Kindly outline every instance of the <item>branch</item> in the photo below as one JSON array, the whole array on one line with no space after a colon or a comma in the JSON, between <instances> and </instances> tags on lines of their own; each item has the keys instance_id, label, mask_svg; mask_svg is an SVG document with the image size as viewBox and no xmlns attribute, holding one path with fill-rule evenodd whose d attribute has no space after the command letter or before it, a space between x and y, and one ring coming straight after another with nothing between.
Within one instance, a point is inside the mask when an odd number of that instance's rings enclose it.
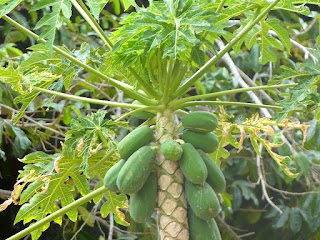
<instances>
[{"instance_id":1,"label":"branch","mask_svg":"<svg viewBox=\"0 0 320 240\"><path fill-rule=\"evenodd\" d=\"M305 53L304 58L307 59L310 57L311 57L315 64L318 60L317 57L316 57L311 53L308 51L308 49L299 43L292 39L290 39L290 42L295 46L301 50ZM273 36L278 37L277 33L272 30L269 30L268 33Z\"/></svg>"},{"instance_id":2,"label":"branch","mask_svg":"<svg viewBox=\"0 0 320 240\"><path fill-rule=\"evenodd\" d=\"M237 66L237 70L240 74L240 75L247 84L252 87L257 86L258 86L253 80L240 69ZM262 90L258 90L259 92L269 103L274 104L274 101L266 92Z\"/></svg>"},{"instance_id":3,"label":"branch","mask_svg":"<svg viewBox=\"0 0 320 240\"><path fill-rule=\"evenodd\" d=\"M95 216L93 215L96 215L97 210L100 203L100 200L98 203L94 205L94 206L88 215L86 219L79 228L73 235L71 239L70 240L78 239L77 238L77 236L83 229L87 224L87 223L90 219L90 218Z\"/></svg>"},{"instance_id":4,"label":"branch","mask_svg":"<svg viewBox=\"0 0 320 240\"><path fill-rule=\"evenodd\" d=\"M278 192L282 194L291 195L302 195L315 194L319 194L319 192L317 191L301 192L291 192L283 190L278 189L273 187L266 182L265 184L266 186L267 187L274 191Z\"/></svg>"},{"instance_id":5,"label":"branch","mask_svg":"<svg viewBox=\"0 0 320 240\"><path fill-rule=\"evenodd\" d=\"M303 35L308 32L308 31L312 29L313 26L317 23L318 19L319 18L314 18L308 27L304 30L295 34L293 37L294 38L299 37L297 36Z\"/></svg>"},{"instance_id":6,"label":"branch","mask_svg":"<svg viewBox=\"0 0 320 240\"><path fill-rule=\"evenodd\" d=\"M263 194L263 197L265 197L268 203L273 207L281 214L282 214L282 210L279 207L273 203L268 194L266 188L266 182L262 172L261 159L261 158L258 153L256 159L258 174L259 177L258 182L260 181L261 182L261 186ZM259 145L259 150L260 154L261 154L263 147L261 143Z\"/></svg>"},{"instance_id":7,"label":"branch","mask_svg":"<svg viewBox=\"0 0 320 240\"><path fill-rule=\"evenodd\" d=\"M12 191L11 193L11 191L7 190L0 189L0 199L4 199L5 200L10 198L11 196Z\"/></svg>"},{"instance_id":8,"label":"branch","mask_svg":"<svg viewBox=\"0 0 320 240\"><path fill-rule=\"evenodd\" d=\"M65 137L65 134L62 133L52 128L46 126L36 121L30 117L25 115L26 116L22 116L25 118L31 122L32 122L38 126L42 128L50 131L60 135L64 137ZM6 108L11 111L16 113L19 112L19 111L8 106L0 103L0 107L2 107Z\"/></svg>"},{"instance_id":9,"label":"branch","mask_svg":"<svg viewBox=\"0 0 320 240\"><path fill-rule=\"evenodd\" d=\"M220 226L221 224L233 238L233 239L237 240L241 240L241 239L232 229L219 215L216 217L215 218Z\"/></svg>"},{"instance_id":10,"label":"branch","mask_svg":"<svg viewBox=\"0 0 320 240\"><path fill-rule=\"evenodd\" d=\"M114 223L114 220L113 213L109 213L109 217L110 221L109 219L110 224L108 238L108 240L112 240L113 238Z\"/></svg>"}]
</instances>

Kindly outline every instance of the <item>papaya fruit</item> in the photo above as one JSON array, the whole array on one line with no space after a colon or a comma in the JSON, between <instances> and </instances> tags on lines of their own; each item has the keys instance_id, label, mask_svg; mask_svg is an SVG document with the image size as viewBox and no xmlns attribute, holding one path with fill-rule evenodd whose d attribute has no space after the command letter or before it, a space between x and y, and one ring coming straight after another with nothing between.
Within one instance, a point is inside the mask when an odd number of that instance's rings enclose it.
<instances>
[{"instance_id":1,"label":"papaya fruit","mask_svg":"<svg viewBox=\"0 0 320 240\"><path fill-rule=\"evenodd\" d=\"M181 145L175 141L170 139L167 139L166 141L161 144L160 149L161 153L164 155L165 159L172 161L178 161L181 157L183 151Z\"/></svg>"},{"instance_id":2,"label":"papaya fruit","mask_svg":"<svg viewBox=\"0 0 320 240\"><path fill-rule=\"evenodd\" d=\"M120 192L127 194L133 194L140 190L143 186L147 179L150 173L155 162L156 152L149 146L143 146L131 155L125 163L121 169L118 175L117 180L117 185Z\"/></svg>"},{"instance_id":3,"label":"papaya fruit","mask_svg":"<svg viewBox=\"0 0 320 240\"><path fill-rule=\"evenodd\" d=\"M203 183L205 184L194 184L190 181L186 181L185 184L185 192L187 201L190 206L190 207L196 216L204 220L208 220L214 217L218 214L220 206L219 201L216 194L209 184L205 182Z\"/></svg>"},{"instance_id":4,"label":"papaya fruit","mask_svg":"<svg viewBox=\"0 0 320 240\"><path fill-rule=\"evenodd\" d=\"M213 189L216 192L223 192L225 189L226 185L226 181L224 176L222 172L213 159L212 159L204 152L200 149L198 149L198 151L204 162L207 168L208 174L206 181Z\"/></svg>"},{"instance_id":5,"label":"papaya fruit","mask_svg":"<svg viewBox=\"0 0 320 240\"><path fill-rule=\"evenodd\" d=\"M189 143L193 145L196 149L200 149L207 153L211 153L215 151L218 148L219 144L219 140L215 134L213 133L202 133L196 132L189 130L185 130L187 131L184 131L181 138L187 143Z\"/></svg>"},{"instance_id":6,"label":"papaya fruit","mask_svg":"<svg viewBox=\"0 0 320 240\"><path fill-rule=\"evenodd\" d=\"M197 217L189 207L188 209L188 220L189 226L190 240L221 240L221 236L218 227L214 218L208 220L204 220Z\"/></svg>"},{"instance_id":7,"label":"papaya fruit","mask_svg":"<svg viewBox=\"0 0 320 240\"><path fill-rule=\"evenodd\" d=\"M156 206L157 196L157 177L155 173L151 172L147 180L141 189L136 193L130 196L129 208L129 212L131 217L135 222L142 223L146 222L151 216Z\"/></svg>"},{"instance_id":8,"label":"papaya fruit","mask_svg":"<svg viewBox=\"0 0 320 240\"><path fill-rule=\"evenodd\" d=\"M181 119L182 124L184 128L189 129L196 132L207 133L211 132L217 127L218 123L217 117L213 114L209 112L205 111L194 111L185 116Z\"/></svg>"},{"instance_id":9,"label":"papaya fruit","mask_svg":"<svg viewBox=\"0 0 320 240\"><path fill-rule=\"evenodd\" d=\"M139 119L145 120L151 118L155 116L155 114L150 112L145 111L141 111L141 112L134 113L133 116ZM133 104L142 105L139 101L135 100L132 102Z\"/></svg>"},{"instance_id":10,"label":"papaya fruit","mask_svg":"<svg viewBox=\"0 0 320 240\"><path fill-rule=\"evenodd\" d=\"M122 159L121 160L111 167L106 173L104 179L104 184L105 188L109 190L114 192L118 192L119 190L116 183L117 182L117 178L119 173L121 169L125 163L125 161L126 160Z\"/></svg>"},{"instance_id":11,"label":"papaya fruit","mask_svg":"<svg viewBox=\"0 0 320 240\"><path fill-rule=\"evenodd\" d=\"M148 126L143 126L137 128L131 132L125 137L121 140L118 146L118 150L121 158L124 159L128 159L135 151L149 143L152 138L153 134L153 133L152 129Z\"/></svg>"},{"instance_id":12,"label":"papaya fruit","mask_svg":"<svg viewBox=\"0 0 320 240\"><path fill-rule=\"evenodd\" d=\"M181 145L183 151L181 159L179 160L179 164L182 171L187 180L195 184L200 184L204 183L206 178L207 178L207 170L205 165L201 157L195 148L189 143L186 143Z\"/></svg>"}]
</instances>

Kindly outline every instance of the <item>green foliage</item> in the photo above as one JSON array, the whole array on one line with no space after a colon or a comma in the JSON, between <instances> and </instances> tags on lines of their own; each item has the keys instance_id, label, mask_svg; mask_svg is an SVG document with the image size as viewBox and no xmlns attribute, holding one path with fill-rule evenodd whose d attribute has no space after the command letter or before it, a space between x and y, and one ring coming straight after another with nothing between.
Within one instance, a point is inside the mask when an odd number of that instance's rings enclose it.
<instances>
[{"instance_id":1,"label":"green foliage","mask_svg":"<svg viewBox=\"0 0 320 240\"><path fill-rule=\"evenodd\" d=\"M0 17L1 17L6 14L7 14L13 10L21 1L22 3L22 0L13 0L15 1L9 0L3 0L1 1L0 12Z\"/></svg>"},{"instance_id":2,"label":"green foliage","mask_svg":"<svg viewBox=\"0 0 320 240\"><path fill-rule=\"evenodd\" d=\"M70 154L74 157L78 157L83 159L81 165L83 170L87 175L88 171L88 160L90 156L98 151L103 148L112 149L116 149L117 143L113 139L114 132L118 128L119 124L113 121L105 119L106 112L101 110L100 109L97 113L93 113L84 117L79 117L77 120L73 119L70 124L71 130L66 133L66 139L64 145L64 152Z\"/></svg>"},{"instance_id":3,"label":"green foliage","mask_svg":"<svg viewBox=\"0 0 320 240\"><path fill-rule=\"evenodd\" d=\"M206 7L199 1L184 0L182 1L174 1L154 2L146 11L142 8L137 8L137 13L131 13L123 22L123 26L113 33L112 39L116 42L113 52L115 53L115 62L123 62L123 67L128 66L138 61L144 64L146 60L144 56L160 49L162 54L162 58L170 57L168 58L183 60L190 59L191 49L201 41L201 32L206 31L220 36L224 32L222 29L223 25L215 22L215 8L211 7Z\"/></svg>"},{"instance_id":4,"label":"green foliage","mask_svg":"<svg viewBox=\"0 0 320 240\"><path fill-rule=\"evenodd\" d=\"M63 17L67 19L71 17L72 13L71 8L71 4L69 0L41 0L30 10L35 11L45 8L50 7L51 7L52 11L51 12L44 15L37 23L34 29L38 29L42 27L45 27L41 34L40 33L40 38L47 40L47 45L51 51L55 39L56 29L57 28L61 27L61 26L63 22Z\"/></svg>"},{"instance_id":5,"label":"green foliage","mask_svg":"<svg viewBox=\"0 0 320 240\"><path fill-rule=\"evenodd\" d=\"M21 161L27 164L24 171L20 173L20 177L30 180L32 179L42 179L36 181L32 184L30 184L26 190L24 202L29 201L21 207L16 217L15 222L23 221L25 223L35 220L39 221L51 213L59 209L57 205L53 202L59 199L61 200L61 206L63 207L74 201L74 199L71 193L75 190L74 187L83 195L84 195L90 192L89 186L85 178L77 168L80 162L74 159L58 156L49 156L41 152L36 152L28 155L23 159ZM46 230L49 226L49 224L47 224L42 227L32 232L32 237L35 239L39 238L42 232ZM67 213L69 220L76 221L77 217L77 210L75 209ZM54 221L61 225L62 218L59 218ZM35 170L40 167L40 173ZM42 167L47 166L46 170L42 169ZM72 185L68 180L72 180ZM55 168L55 173L52 172Z\"/></svg>"},{"instance_id":6,"label":"green foliage","mask_svg":"<svg viewBox=\"0 0 320 240\"><path fill-rule=\"evenodd\" d=\"M313 59L308 59L303 63L298 63L294 68L290 68L283 65L283 72L273 80L270 83L280 82L290 78L294 78L294 82L297 82L297 85L288 93L286 98L277 102L277 103L283 107L283 108L279 113L277 117L277 121L280 121L286 118L296 111L306 111L312 111L318 108L319 94L317 90L320 79L320 70L318 62ZM317 59L320 56L318 51L314 53Z\"/></svg>"}]
</instances>

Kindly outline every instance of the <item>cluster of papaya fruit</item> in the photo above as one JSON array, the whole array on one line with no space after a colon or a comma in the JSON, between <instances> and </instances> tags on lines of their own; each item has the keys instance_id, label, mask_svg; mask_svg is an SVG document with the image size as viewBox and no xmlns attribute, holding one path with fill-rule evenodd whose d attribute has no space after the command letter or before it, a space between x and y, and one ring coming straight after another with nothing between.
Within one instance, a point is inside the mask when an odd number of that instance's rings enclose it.
<instances>
[{"instance_id":1,"label":"cluster of papaya fruit","mask_svg":"<svg viewBox=\"0 0 320 240\"><path fill-rule=\"evenodd\" d=\"M216 192L222 192L226 185L225 179L220 169L215 163L207 154L215 151L219 145L219 141L216 135L212 132L218 125L217 119L214 114L202 111L197 111L189 114L182 118L182 125L184 128L181 137L184 143L180 144L181 140L179 141L168 139L161 144L160 150L166 160L174 161L178 161L181 169L186 179L185 184L185 192L188 204L188 213L190 232L190 239L220 239L220 234L214 218L218 213L220 207L218 198ZM118 148L121 160L107 171L104 180L104 184L107 189L114 192L130 194L130 205L129 212L132 219L137 222L142 223L147 221L151 216L156 206L157 196L156 156L155 147L148 146L153 136L153 132L151 128L147 126L142 126L134 130L130 133L119 143Z\"/></svg>"},{"instance_id":2,"label":"cluster of papaya fruit","mask_svg":"<svg viewBox=\"0 0 320 240\"><path fill-rule=\"evenodd\" d=\"M130 133L119 143L118 148L121 160L108 170L104 178L104 186L109 190L119 193L130 194L130 205L129 212L132 219L137 222L142 223L147 221L151 216L156 206L157 192L157 177L155 171L152 170L155 165L156 153L152 147L147 145L151 140L153 136L153 132L151 128L147 126L143 126L134 130Z\"/></svg>"},{"instance_id":3,"label":"cluster of papaya fruit","mask_svg":"<svg viewBox=\"0 0 320 240\"><path fill-rule=\"evenodd\" d=\"M216 116L212 113L200 111L196 111L189 114L182 118L182 124L185 129L181 137L185 143L181 145L183 150L182 156L180 160L180 167L186 179L185 184L185 192L187 200L189 206L188 211L188 216L190 232L190 239L212 239L216 240L221 239L219 230L215 221L214 217L218 214L220 206L216 192L221 192L225 189L226 183L224 176L220 169L214 161L207 154L215 151L219 145L219 141L216 135L212 131L216 128L218 124Z\"/></svg>"}]
</instances>

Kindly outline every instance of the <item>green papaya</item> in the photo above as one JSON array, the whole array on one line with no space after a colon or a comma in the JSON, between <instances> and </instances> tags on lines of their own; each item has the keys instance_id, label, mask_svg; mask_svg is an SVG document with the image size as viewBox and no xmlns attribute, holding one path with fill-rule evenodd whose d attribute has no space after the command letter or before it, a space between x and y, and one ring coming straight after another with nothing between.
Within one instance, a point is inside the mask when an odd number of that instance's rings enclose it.
<instances>
[{"instance_id":1,"label":"green papaya","mask_svg":"<svg viewBox=\"0 0 320 240\"><path fill-rule=\"evenodd\" d=\"M214 218L207 220L203 220L197 217L189 207L188 210L188 216L189 230L190 236L189 240L221 240L221 236L218 227Z\"/></svg>"},{"instance_id":2,"label":"green papaya","mask_svg":"<svg viewBox=\"0 0 320 240\"><path fill-rule=\"evenodd\" d=\"M208 174L206 181L213 189L216 192L223 192L225 189L226 185L226 181L224 176L222 172L213 159L210 158L206 153L199 149L198 150L198 151L204 162L207 168Z\"/></svg>"},{"instance_id":3,"label":"green papaya","mask_svg":"<svg viewBox=\"0 0 320 240\"><path fill-rule=\"evenodd\" d=\"M155 173L153 172L152 171L147 180L141 189L136 193L130 196L130 200L129 211L131 217L135 222L142 223L146 222L151 216L156 206L157 196L157 177Z\"/></svg>"},{"instance_id":4,"label":"green papaya","mask_svg":"<svg viewBox=\"0 0 320 240\"><path fill-rule=\"evenodd\" d=\"M105 188L109 190L114 192L118 192L119 190L116 183L117 182L117 178L119 173L121 169L125 163L125 161L126 160L122 159L121 160L111 167L106 173L104 179L104 184Z\"/></svg>"},{"instance_id":5,"label":"green papaya","mask_svg":"<svg viewBox=\"0 0 320 240\"><path fill-rule=\"evenodd\" d=\"M140 190L143 186L147 179L150 173L155 162L156 152L149 146L143 146L131 155L125 163L121 169L118 175L117 180L117 185L119 190L123 193L129 194L133 194Z\"/></svg>"},{"instance_id":6,"label":"green papaya","mask_svg":"<svg viewBox=\"0 0 320 240\"><path fill-rule=\"evenodd\" d=\"M133 116L139 119L145 120L151 118L155 116L155 114L150 112L144 111L139 111L141 112L134 113ZM135 100L132 102L133 104L142 105L139 101Z\"/></svg>"},{"instance_id":7,"label":"green papaya","mask_svg":"<svg viewBox=\"0 0 320 240\"><path fill-rule=\"evenodd\" d=\"M187 201L190 206L190 207L196 216L204 220L208 220L214 217L218 214L220 206L219 201L216 194L209 184L205 182L203 183L205 184L194 184L190 181L186 181L185 184L185 192Z\"/></svg>"},{"instance_id":8,"label":"green papaya","mask_svg":"<svg viewBox=\"0 0 320 240\"><path fill-rule=\"evenodd\" d=\"M215 115L209 112L205 111L195 111L183 117L181 121L184 128L189 129L196 132L207 133L211 132L217 127L218 123L218 121Z\"/></svg>"},{"instance_id":9,"label":"green papaya","mask_svg":"<svg viewBox=\"0 0 320 240\"><path fill-rule=\"evenodd\" d=\"M207 170L205 165L201 157L195 148L189 143L186 143L181 145L183 150L182 156L179 162L181 170L186 178L186 179L195 184L200 184L204 183L206 178L207 178Z\"/></svg>"},{"instance_id":10,"label":"green papaya","mask_svg":"<svg viewBox=\"0 0 320 240\"><path fill-rule=\"evenodd\" d=\"M187 143L191 143L196 149L200 149L207 153L211 153L215 151L218 147L219 145L219 141L217 137L214 133L201 133L188 130L187 130L185 131L184 131L181 138Z\"/></svg>"},{"instance_id":11,"label":"green papaya","mask_svg":"<svg viewBox=\"0 0 320 240\"><path fill-rule=\"evenodd\" d=\"M123 159L127 159L136 151L143 146L144 146L149 143L152 138L153 134L153 133L152 129L148 126L143 126L137 128L131 132L125 137L121 140L118 146L118 150L121 158Z\"/></svg>"},{"instance_id":12,"label":"green papaya","mask_svg":"<svg viewBox=\"0 0 320 240\"><path fill-rule=\"evenodd\" d=\"M172 161L178 161L181 157L183 151L181 145L175 141L170 139L167 139L166 141L161 144L160 150L166 159Z\"/></svg>"}]
</instances>

